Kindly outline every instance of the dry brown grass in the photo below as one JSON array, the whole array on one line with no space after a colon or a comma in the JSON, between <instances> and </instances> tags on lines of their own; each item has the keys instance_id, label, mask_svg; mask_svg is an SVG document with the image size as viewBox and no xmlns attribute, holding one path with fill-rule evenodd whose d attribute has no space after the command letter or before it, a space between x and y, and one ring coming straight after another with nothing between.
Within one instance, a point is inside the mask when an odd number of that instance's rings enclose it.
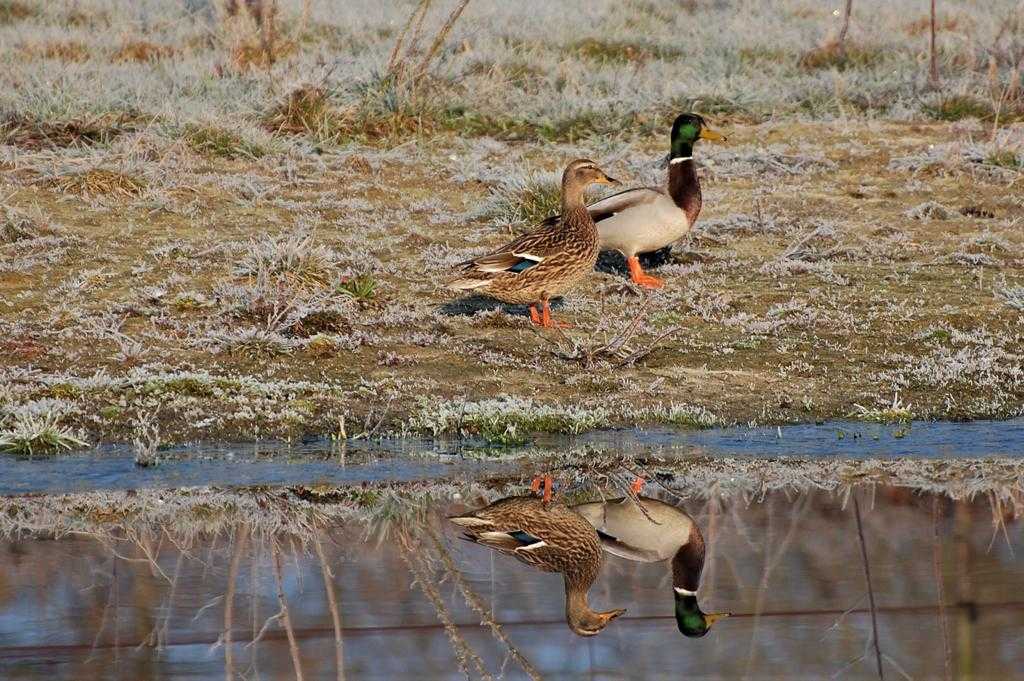
<instances>
[{"instance_id":1,"label":"dry brown grass","mask_svg":"<svg viewBox=\"0 0 1024 681\"><path fill-rule=\"evenodd\" d=\"M968 33L974 30L973 22L964 17L954 16L944 16L937 19L936 26L936 30L942 32L956 32L958 31ZM924 16L919 19L904 25L903 29L909 36L916 37L922 36L926 34L930 31L930 17Z\"/></svg>"},{"instance_id":2,"label":"dry brown grass","mask_svg":"<svg viewBox=\"0 0 1024 681\"><path fill-rule=\"evenodd\" d=\"M20 49L31 57L80 63L88 60L92 56L89 48L81 42L70 40L56 41L39 44L23 44Z\"/></svg>"},{"instance_id":3,"label":"dry brown grass","mask_svg":"<svg viewBox=\"0 0 1024 681\"><path fill-rule=\"evenodd\" d=\"M878 50L845 42L832 41L807 51L799 58L799 65L806 70L831 69L844 70L850 68L858 68L869 67L880 62L885 55Z\"/></svg>"},{"instance_id":4,"label":"dry brown grass","mask_svg":"<svg viewBox=\"0 0 1024 681\"><path fill-rule=\"evenodd\" d=\"M178 52L175 47L168 45L162 45L143 40L127 40L112 56L112 60L116 62L151 62L173 57Z\"/></svg>"},{"instance_id":5,"label":"dry brown grass","mask_svg":"<svg viewBox=\"0 0 1024 681\"><path fill-rule=\"evenodd\" d=\"M54 178L49 181L49 185L63 192L87 196L114 195L128 197L135 197L141 195L146 186L145 181L119 172L105 169L98 168L82 172L65 175Z\"/></svg>"},{"instance_id":6,"label":"dry brown grass","mask_svg":"<svg viewBox=\"0 0 1024 681\"><path fill-rule=\"evenodd\" d=\"M19 0L0 0L0 25L5 24L11 24L37 16L39 12L37 8Z\"/></svg>"},{"instance_id":7,"label":"dry brown grass","mask_svg":"<svg viewBox=\"0 0 1024 681\"><path fill-rule=\"evenodd\" d=\"M257 42L246 42L236 45L231 49L230 58L232 67L237 71L243 72L256 69L265 69L277 61L296 53L299 45L294 41L288 40L279 40L274 43L273 51L268 51L265 46Z\"/></svg>"},{"instance_id":8,"label":"dry brown grass","mask_svg":"<svg viewBox=\"0 0 1024 681\"><path fill-rule=\"evenodd\" d=\"M284 100L269 111L264 120L264 126L268 131L290 134L314 134L320 136L333 136L345 128L348 117L339 109L333 106L329 100L328 93L322 88L311 86L304 86L291 91Z\"/></svg>"},{"instance_id":9,"label":"dry brown grass","mask_svg":"<svg viewBox=\"0 0 1024 681\"><path fill-rule=\"evenodd\" d=\"M140 119L137 115L132 113L106 114L86 119L80 118L62 121L50 120L42 120L24 115L11 113L0 118L0 142L28 150L37 150L47 148L58 148L92 144L106 144L121 134L137 129Z\"/></svg>"}]
</instances>

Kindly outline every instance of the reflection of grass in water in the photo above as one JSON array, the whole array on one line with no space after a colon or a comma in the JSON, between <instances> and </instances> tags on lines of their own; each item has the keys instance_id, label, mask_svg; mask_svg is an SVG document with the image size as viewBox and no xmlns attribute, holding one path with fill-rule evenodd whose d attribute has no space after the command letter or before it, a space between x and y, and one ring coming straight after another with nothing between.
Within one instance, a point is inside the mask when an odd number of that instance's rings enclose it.
<instances>
[{"instance_id":1,"label":"reflection of grass in water","mask_svg":"<svg viewBox=\"0 0 1024 681\"><path fill-rule=\"evenodd\" d=\"M71 530L105 534L116 531L126 523L165 529L187 539L206 533L228 532L239 523L250 523L255 536L268 537L281 531L311 540L323 527L358 523L381 539L400 526L422 521L430 509L462 499L492 500L498 496L525 492L525 482L543 466L582 496L621 493L621 482L639 472L681 498L737 497L780 491L830 490L845 494L859 486L888 485L925 493L941 494L957 500L985 496L1020 516L1024 511L1024 495L1018 482L1024 478L1024 460L1007 458L938 460L902 459L849 460L780 458L770 460L697 457L679 461L662 461L654 457L639 461L594 448L578 448L552 456L541 465L535 455L523 460L521 470L479 481L405 482L383 481L362 486L325 485L243 489L197 488L170 492L165 490L109 491L41 496L12 496L0 498L0 537L11 537L25 531L62 534Z\"/></svg>"}]
</instances>

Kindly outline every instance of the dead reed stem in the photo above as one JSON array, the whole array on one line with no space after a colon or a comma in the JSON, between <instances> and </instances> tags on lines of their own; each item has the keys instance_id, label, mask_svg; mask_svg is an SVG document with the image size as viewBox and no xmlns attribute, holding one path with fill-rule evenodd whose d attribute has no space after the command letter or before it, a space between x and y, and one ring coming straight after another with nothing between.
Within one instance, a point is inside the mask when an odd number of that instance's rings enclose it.
<instances>
[{"instance_id":1,"label":"dead reed stem","mask_svg":"<svg viewBox=\"0 0 1024 681\"><path fill-rule=\"evenodd\" d=\"M344 669L343 641L342 636L342 624L337 600L332 579L333 576L328 566L319 536L314 538L313 543L320 565L335 637L335 653L336 677L338 681L344 681L345 676Z\"/></svg>"},{"instance_id":2,"label":"dead reed stem","mask_svg":"<svg viewBox=\"0 0 1024 681\"><path fill-rule=\"evenodd\" d=\"M283 588L280 548L276 541L272 541L272 562L278 601L280 608L282 622L286 632L290 653L294 668L296 681L304 681L299 651L291 621L288 607Z\"/></svg>"},{"instance_id":3,"label":"dead reed stem","mask_svg":"<svg viewBox=\"0 0 1024 681\"><path fill-rule=\"evenodd\" d=\"M469 3L469 0L462 0L451 13L445 23L435 37L433 42L421 61L414 74L414 79L419 80L425 74L431 62L440 48L443 44L455 23L466 7Z\"/></svg>"},{"instance_id":4,"label":"dead reed stem","mask_svg":"<svg viewBox=\"0 0 1024 681\"><path fill-rule=\"evenodd\" d=\"M880 680L884 680L884 674L882 664L882 656L878 634L876 606L867 551L864 536L858 497L854 491L853 498L856 522L863 564L869 599L872 627L872 640L875 653L878 676Z\"/></svg>"},{"instance_id":5,"label":"dead reed stem","mask_svg":"<svg viewBox=\"0 0 1024 681\"><path fill-rule=\"evenodd\" d=\"M227 588L225 598L224 623L225 673L226 681L231 681L234 677L234 664L232 644L233 608L238 573L242 556L247 543L249 531L248 525L243 524L235 538L234 547L227 578Z\"/></svg>"},{"instance_id":6,"label":"dead reed stem","mask_svg":"<svg viewBox=\"0 0 1024 681\"><path fill-rule=\"evenodd\" d=\"M932 506L933 536L933 566L936 583L940 622L943 640L944 660L944 678L948 681L952 681L952 654L948 624L945 608L945 588L942 570L942 547L940 533L940 505L939 496L934 496Z\"/></svg>"},{"instance_id":7,"label":"dead reed stem","mask_svg":"<svg viewBox=\"0 0 1024 681\"><path fill-rule=\"evenodd\" d=\"M853 0L846 0L843 13L843 21L837 40L837 42L841 44L845 41L849 28L852 10L852 4Z\"/></svg>"},{"instance_id":8,"label":"dead reed stem","mask_svg":"<svg viewBox=\"0 0 1024 681\"><path fill-rule=\"evenodd\" d=\"M471 678L468 663L472 662L479 676L486 681L494 681L493 677L488 673L482 660L464 639L454 623L433 579L425 559L423 548L420 544L414 543L410 537L403 532L398 535L402 551L401 555L414 577L414 581L431 602L435 609L438 619L442 624L454 649L455 655L461 670L467 679Z\"/></svg>"},{"instance_id":9,"label":"dead reed stem","mask_svg":"<svg viewBox=\"0 0 1024 681\"><path fill-rule=\"evenodd\" d=\"M487 608L479 596L470 588L461 572L455 564L447 548L433 529L428 526L427 531L443 563L448 574L453 580L469 606L480 616L482 623L487 625L491 630L493 635L505 645L509 654L523 669L533 681L541 681L542 677L532 664L514 645L508 638L500 624L494 620L493 611Z\"/></svg>"}]
</instances>

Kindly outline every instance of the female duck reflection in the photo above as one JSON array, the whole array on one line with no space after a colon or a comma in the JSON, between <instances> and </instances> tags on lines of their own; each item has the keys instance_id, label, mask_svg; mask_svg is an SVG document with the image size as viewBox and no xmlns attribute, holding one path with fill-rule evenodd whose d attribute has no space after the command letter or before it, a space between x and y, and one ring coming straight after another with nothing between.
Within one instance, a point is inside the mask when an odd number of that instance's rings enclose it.
<instances>
[{"instance_id":1,"label":"female duck reflection","mask_svg":"<svg viewBox=\"0 0 1024 681\"><path fill-rule=\"evenodd\" d=\"M624 613L624 608L597 613L590 608L587 595L599 572L602 560L601 544L596 529L581 516L562 504L533 496L507 497L466 515L451 517L450 521L464 529L463 538L516 558L522 562L548 572L557 572L563 574L565 587L566 620L571 630L580 636L593 636L603 630L611 620Z\"/></svg>"},{"instance_id":2,"label":"female duck reflection","mask_svg":"<svg viewBox=\"0 0 1024 681\"><path fill-rule=\"evenodd\" d=\"M583 636L592 636L603 630L611 620L624 613L624 608L598 613L590 609L586 596L600 569L602 548L610 554L641 562L658 562L672 558L672 565L676 620L680 631L690 637L703 637L718 619L726 617L726 613L705 614L699 607L696 595L704 561L704 541L700 530L689 515L673 506L649 497L625 498L581 504L571 508L532 495L502 499L469 514L449 518L464 530L463 538L481 544L545 571L562 573L565 581L567 623L574 632Z\"/></svg>"}]
</instances>

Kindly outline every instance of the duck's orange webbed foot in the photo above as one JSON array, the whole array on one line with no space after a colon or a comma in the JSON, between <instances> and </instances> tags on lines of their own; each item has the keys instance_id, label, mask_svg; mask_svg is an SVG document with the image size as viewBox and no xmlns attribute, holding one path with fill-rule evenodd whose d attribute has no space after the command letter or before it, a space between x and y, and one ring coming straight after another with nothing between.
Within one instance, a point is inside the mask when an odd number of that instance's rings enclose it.
<instances>
[{"instance_id":1,"label":"duck's orange webbed foot","mask_svg":"<svg viewBox=\"0 0 1024 681\"><path fill-rule=\"evenodd\" d=\"M664 285L664 280L644 272L637 256L634 256L627 259L627 264L629 269L631 281L645 288L652 289L661 289Z\"/></svg>"},{"instance_id":2,"label":"duck's orange webbed foot","mask_svg":"<svg viewBox=\"0 0 1024 681\"><path fill-rule=\"evenodd\" d=\"M553 478L549 475L535 477L531 483L531 491L535 493L539 492L543 483L543 493L542 497L545 504L551 501L553 494Z\"/></svg>"},{"instance_id":3,"label":"duck's orange webbed foot","mask_svg":"<svg viewBox=\"0 0 1024 681\"><path fill-rule=\"evenodd\" d=\"M534 325L543 326L542 321L542 316L538 310L536 305L530 305L529 310L531 321Z\"/></svg>"},{"instance_id":4,"label":"duck's orange webbed foot","mask_svg":"<svg viewBox=\"0 0 1024 681\"><path fill-rule=\"evenodd\" d=\"M547 328L562 328L564 329L573 328L571 324L564 322L556 321L551 317L550 306L548 300L542 300L542 310L540 320L540 326Z\"/></svg>"}]
</instances>

